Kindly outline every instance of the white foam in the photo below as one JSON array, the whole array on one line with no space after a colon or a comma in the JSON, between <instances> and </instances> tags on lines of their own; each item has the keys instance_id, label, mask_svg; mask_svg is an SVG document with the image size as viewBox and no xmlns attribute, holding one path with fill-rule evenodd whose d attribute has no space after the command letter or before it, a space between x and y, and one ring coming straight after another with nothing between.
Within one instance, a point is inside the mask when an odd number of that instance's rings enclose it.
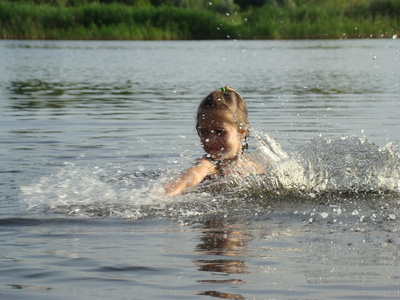
<instances>
[{"instance_id":1,"label":"white foam","mask_svg":"<svg viewBox=\"0 0 400 300\"><path fill-rule=\"evenodd\" d=\"M400 158L399 153L391 143L382 149L364 138L354 137L346 137L332 140L320 137L312 139L305 145L289 155L284 152L277 143L266 135L257 135L259 146L256 151L258 157L263 157L265 161L274 162L268 168L266 174L263 178L263 187L271 192L305 194L312 196L322 193L343 192L361 193L400 192Z\"/></svg>"},{"instance_id":2,"label":"white foam","mask_svg":"<svg viewBox=\"0 0 400 300\"><path fill-rule=\"evenodd\" d=\"M312 140L306 145L290 154L286 153L277 142L264 135L257 135L258 147L253 157L267 164L266 174L259 176L251 176L242 180L234 181L233 185L224 180L207 182L181 196L165 198L163 185L168 179L178 174L182 170L164 170L160 172L139 170L133 166L111 163L107 165L97 165L93 164L79 165L68 164L50 173L45 174L30 184L21 187L21 198L29 209L76 216L105 217L112 216L135 219L153 217L192 217L213 212L224 214L228 211L263 211L270 196L291 194L306 196L310 199L317 199L323 193L371 193L399 192L400 180L399 169L400 161L398 151L391 145L381 149L368 140L356 137L350 137L332 140L319 137ZM323 211L320 217L325 218L331 215ZM335 215L340 215L342 211L339 206ZM236 203L231 208L230 200ZM245 202L250 198L255 200Z\"/></svg>"},{"instance_id":3,"label":"white foam","mask_svg":"<svg viewBox=\"0 0 400 300\"><path fill-rule=\"evenodd\" d=\"M141 206L160 205L171 202L180 198L164 197L162 185L168 176L163 176L151 174L122 171L119 166L113 165L109 165L101 167L92 165L80 166L69 165L59 169L53 174L48 174L41 177L29 185L21 186L21 192L22 200L30 209L51 211L57 213L83 216L87 215L92 216L115 216L128 218L132 217L137 218L141 218Z\"/></svg>"}]
</instances>

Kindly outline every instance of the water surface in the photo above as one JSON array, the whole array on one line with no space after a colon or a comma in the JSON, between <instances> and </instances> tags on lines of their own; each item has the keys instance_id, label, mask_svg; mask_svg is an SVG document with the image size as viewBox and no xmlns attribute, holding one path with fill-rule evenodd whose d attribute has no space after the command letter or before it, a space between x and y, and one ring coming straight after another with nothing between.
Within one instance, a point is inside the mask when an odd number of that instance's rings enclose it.
<instances>
[{"instance_id":1,"label":"water surface","mask_svg":"<svg viewBox=\"0 0 400 300\"><path fill-rule=\"evenodd\" d=\"M0 145L0 196L1 256L0 296L6 298L63 298L194 299L212 297L242 299L368 299L397 299L399 295L399 248L398 145L400 140L399 79L399 40L280 41L91 42L71 41L0 41ZM214 190L207 187L175 198L163 198L159 192L163 182L191 164L202 152L194 127L195 111L200 100L211 91L227 84L241 92L249 106L249 119L253 129L250 150L254 152L260 144L255 135L269 133L293 159L282 165L276 176L302 168L302 185L312 189L300 190L298 182L281 180L280 184L295 185L296 193L276 189L266 178L251 178L238 186Z\"/></svg>"}]
</instances>

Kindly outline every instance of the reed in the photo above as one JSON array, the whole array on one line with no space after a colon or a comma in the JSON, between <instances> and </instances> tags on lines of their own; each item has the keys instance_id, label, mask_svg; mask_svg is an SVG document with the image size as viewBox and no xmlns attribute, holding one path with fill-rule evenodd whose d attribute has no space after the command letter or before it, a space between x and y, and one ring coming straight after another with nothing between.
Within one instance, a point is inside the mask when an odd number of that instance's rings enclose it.
<instances>
[{"instance_id":1,"label":"reed","mask_svg":"<svg viewBox=\"0 0 400 300\"><path fill-rule=\"evenodd\" d=\"M342 38L391 37L400 31L400 2L393 0L368 2L363 0L343 1L320 1L298 1L299 4L290 6L266 5L256 10L250 10L245 16L246 21L243 25L243 36L249 38L253 36L260 38L286 39L307 38L313 39L318 38ZM387 3L378 10L375 10L378 4Z\"/></svg>"},{"instance_id":2,"label":"reed","mask_svg":"<svg viewBox=\"0 0 400 300\"><path fill-rule=\"evenodd\" d=\"M260 39L337 38L389 37L400 32L400 0L347 0L269 1L260 8L247 7L232 13L222 13L210 8L196 9L173 5L152 6L150 0L121 0L120 3L110 1L103 3L92 0L60 0L44 1L40 0L24 1L0 1L0 38L7 39L93 39L158 40L195 39L223 39L227 38Z\"/></svg>"},{"instance_id":3,"label":"reed","mask_svg":"<svg viewBox=\"0 0 400 300\"><path fill-rule=\"evenodd\" d=\"M0 3L0 12L1 38L34 39L131 39L139 40L146 39L216 39L223 38L232 30L232 26L220 15L206 10L183 9L178 7L168 6L153 7L149 6L141 7L134 7L116 3L106 4L92 3L81 6L57 6L41 4L37 5L4 1ZM217 30L218 26L222 30Z\"/></svg>"}]
</instances>

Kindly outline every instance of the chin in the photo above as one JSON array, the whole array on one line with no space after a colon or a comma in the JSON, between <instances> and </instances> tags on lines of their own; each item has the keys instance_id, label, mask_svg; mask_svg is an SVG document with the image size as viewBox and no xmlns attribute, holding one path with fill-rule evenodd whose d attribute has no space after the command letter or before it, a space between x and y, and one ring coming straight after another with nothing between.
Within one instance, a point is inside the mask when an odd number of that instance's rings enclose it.
<instances>
[{"instance_id":1,"label":"chin","mask_svg":"<svg viewBox=\"0 0 400 300\"><path fill-rule=\"evenodd\" d=\"M207 153L212 159L216 160L220 160L224 159L224 155L222 153L222 155L219 153Z\"/></svg>"},{"instance_id":2,"label":"chin","mask_svg":"<svg viewBox=\"0 0 400 300\"><path fill-rule=\"evenodd\" d=\"M220 160L220 161L228 159L232 159L234 156L227 154L214 154L216 155L211 154L211 157L215 160Z\"/></svg>"}]
</instances>

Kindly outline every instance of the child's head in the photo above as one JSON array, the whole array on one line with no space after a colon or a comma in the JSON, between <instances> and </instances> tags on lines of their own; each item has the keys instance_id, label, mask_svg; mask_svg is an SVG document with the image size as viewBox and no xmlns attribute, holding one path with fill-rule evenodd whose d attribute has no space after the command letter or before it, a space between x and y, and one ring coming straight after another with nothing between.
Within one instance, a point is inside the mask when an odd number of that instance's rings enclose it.
<instances>
[{"instance_id":1,"label":"child's head","mask_svg":"<svg viewBox=\"0 0 400 300\"><path fill-rule=\"evenodd\" d=\"M230 87L226 86L211 93L203 99L198 108L196 122L196 129L202 141L203 146L208 154L205 143L205 141L209 144L210 138L204 138L206 131L226 131L233 130L239 144L238 147L238 151L243 151L247 150L247 138L249 134L249 122L247 116L247 107L241 95L236 91ZM236 149L235 145L227 145L221 145L221 149L233 146L236 152ZM221 137L220 141L223 136L222 132L217 132L217 136Z\"/></svg>"}]
</instances>

